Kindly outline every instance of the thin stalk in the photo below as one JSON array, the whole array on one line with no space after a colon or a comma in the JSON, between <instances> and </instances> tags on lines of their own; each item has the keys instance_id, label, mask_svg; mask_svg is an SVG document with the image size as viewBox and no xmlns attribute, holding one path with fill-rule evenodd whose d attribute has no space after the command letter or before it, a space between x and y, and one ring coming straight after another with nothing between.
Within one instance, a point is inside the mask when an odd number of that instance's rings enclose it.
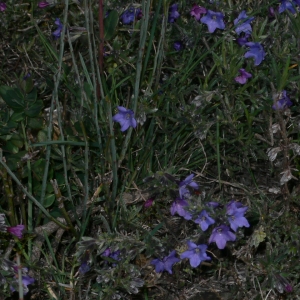
<instances>
[{"instance_id":1,"label":"thin stalk","mask_svg":"<svg viewBox=\"0 0 300 300\"><path fill-rule=\"evenodd\" d=\"M150 12L149 13L150 7L150 1L143 0L142 5L142 9L143 17L141 21L142 23L141 25L140 38L138 56L137 62L136 73L136 77L134 91L133 107L133 111L136 112L138 100L140 84L141 73L143 64L143 58L146 40L147 36L147 32L149 20ZM132 127L130 127L125 138L125 140L123 144L122 151L118 162L118 166L120 167L127 151L132 132Z\"/></svg>"},{"instance_id":2,"label":"thin stalk","mask_svg":"<svg viewBox=\"0 0 300 300\"><path fill-rule=\"evenodd\" d=\"M89 173L89 149L87 136L86 131L84 125L82 121L80 121L80 125L82 130L85 142L84 157L84 207L82 223L84 224L87 220L86 219L87 207L87 203L89 195L89 185L88 181ZM83 228L85 227L84 225Z\"/></svg>"},{"instance_id":3,"label":"thin stalk","mask_svg":"<svg viewBox=\"0 0 300 300\"><path fill-rule=\"evenodd\" d=\"M63 197L57 183L56 179L52 180L50 180L51 185L52 184L57 202L58 202L58 206L65 219L67 224L68 224L71 231L75 237L78 237L78 235L73 225L68 213L65 208L64 203Z\"/></svg>"},{"instance_id":4,"label":"thin stalk","mask_svg":"<svg viewBox=\"0 0 300 300\"><path fill-rule=\"evenodd\" d=\"M28 228L28 231L31 232L33 231L33 204L30 200L28 203L28 220L27 224ZM27 160L28 178L27 188L29 193L32 194L32 180L31 165L30 160ZM28 153L29 149L28 144L26 137L27 136L26 134L24 122L22 120L21 124L24 140L25 149ZM28 253L29 257L31 257L32 247L32 242L30 239L28 242Z\"/></svg>"},{"instance_id":5,"label":"thin stalk","mask_svg":"<svg viewBox=\"0 0 300 300\"><path fill-rule=\"evenodd\" d=\"M20 256L17 252L16 256L17 260L18 277L18 284L19 300L23 300L24 298L23 284L22 275L22 267L20 257Z\"/></svg>"},{"instance_id":6,"label":"thin stalk","mask_svg":"<svg viewBox=\"0 0 300 300\"><path fill-rule=\"evenodd\" d=\"M4 192L5 192L8 204L8 208L9 212L8 211L8 216L11 226L15 226L17 225L15 213L15 206L13 200L13 192L11 189L9 182L7 170L4 167L1 171L0 169L0 174L2 178L3 182ZM6 158L2 158L3 162L5 159Z\"/></svg>"},{"instance_id":7,"label":"thin stalk","mask_svg":"<svg viewBox=\"0 0 300 300\"><path fill-rule=\"evenodd\" d=\"M62 63L63 59L64 47L65 27L67 23L68 10L69 0L65 0L65 5L63 22L64 26L61 33L60 42L60 50L58 58L58 67L56 79L54 75L54 87L49 115L49 122L47 136L48 141L51 141L52 137L52 118L54 107L54 103L56 103L58 111L58 118L61 119L61 116L59 108L58 95L58 88L60 81L62 73ZM43 207L46 191L48 175L50 160L51 149L48 145L46 155L46 161L44 173L43 178L41 195L40 202ZM36 226L38 226L41 220L41 212L39 212L37 219ZM70 192L67 180L66 178L66 184L69 194L70 202L72 199L70 196ZM64 153L64 147L62 147L63 155ZM60 129L61 135L62 133L61 127ZM60 121L58 125L61 125ZM64 140L64 138L61 139ZM65 163L64 166L65 169Z\"/></svg>"},{"instance_id":8,"label":"thin stalk","mask_svg":"<svg viewBox=\"0 0 300 300\"><path fill-rule=\"evenodd\" d=\"M217 159L218 175L218 179L220 188L221 190L221 171L220 154L220 137L219 118L217 115L216 132L217 136L216 141L217 155Z\"/></svg>"},{"instance_id":9,"label":"thin stalk","mask_svg":"<svg viewBox=\"0 0 300 300\"><path fill-rule=\"evenodd\" d=\"M100 72L102 75L103 71L103 62L104 44L104 28L103 15L104 17L103 10L103 0L99 0L99 35L100 39L99 50L99 64Z\"/></svg>"}]
</instances>

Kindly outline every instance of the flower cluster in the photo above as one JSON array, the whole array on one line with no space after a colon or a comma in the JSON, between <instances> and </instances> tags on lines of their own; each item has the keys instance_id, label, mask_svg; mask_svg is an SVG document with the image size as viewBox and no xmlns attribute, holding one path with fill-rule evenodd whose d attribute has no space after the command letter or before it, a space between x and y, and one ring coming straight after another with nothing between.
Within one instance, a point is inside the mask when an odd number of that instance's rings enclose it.
<instances>
[{"instance_id":1,"label":"flower cluster","mask_svg":"<svg viewBox=\"0 0 300 300\"><path fill-rule=\"evenodd\" d=\"M3 270L4 270L6 274L5 279L3 276L2 280L5 282L9 283L10 287L10 290L13 292L18 290L19 289L18 284L19 286L18 271L20 267L21 266L19 266L13 262L7 259L2 257L1 260L1 266ZM25 296L28 293L29 289L28 290L28 285L35 283L35 279L28 275L29 270L27 267L23 267L24 268L21 268L22 277L23 291Z\"/></svg>"},{"instance_id":2,"label":"flower cluster","mask_svg":"<svg viewBox=\"0 0 300 300\"><path fill-rule=\"evenodd\" d=\"M54 39L58 39L61 35L62 29L63 29L63 25L58 17L57 19L56 17L55 23L54 21L55 25L57 25L57 29L51 34L54 36Z\"/></svg>"},{"instance_id":3,"label":"flower cluster","mask_svg":"<svg viewBox=\"0 0 300 300\"><path fill-rule=\"evenodd\" d=\"M234 31L238 36L236 40L239 46L244 47L248 47L244 55L245 58L253 58L255 67L256 66L260 65L265 58L266 53L261 43L249 40L251 37L252 31L251 22L256 18L248 16L245 10L242 10L234 21ZM190 11L190 15L199 23L206 24L210 33L214 33L216 29L225 30L224 15L222 12L216 12L194 4ZM133 111L122 106L118 106L118 113L113 116L113 121L118 122L121 126L121 131L124 132L130 127L136 128L137 124ZM124 24L130 24L142 17L142 11L133 7L130 7L124 11L120 17L121 22ZM282 0L279 9L279 13L288 10L293 13L295 12L295 7L300 5L300 0ZM275 110L282 110L291 106L293 104L288 97L283 93L283 97L275 103L272 107ZM246 84L249 79L253 76L245 68L238 69L239 75L235 77L235 81L240 84ZM178 10L179 6L177 3L170 5L168 15L168 23L173 23L181 16ZM180 198L173 206L172 211L174 212L179 211L179 214L189 220L188 214L182 215L181 207L186 205L184 204L182 194L180 194ZM58 27L53 34L55 38L61 37L60 36L63 26L57 17L55 23ZM178 52L184 48L183 42L178 40L173 43L174 50ZM47 6L47 1L39 2L39 7L43 7ZM274 15L274 9L270 8L270 13Z\"/></svg>"},{"instance_id":4,"label":"flower cluster","mask_svg":"<svg viewBox=\"0 0 300 300\"><path fill-rule=\"evenodd\" d=\"M250 225L245 216L244 216L248 208L241 203L233 200L228 203L225 207L217 202L209 202L205 204L205 209L197 210L192 202L192 195L193 191L197 191L199 188L198 184L193 179L195 174L191 174L182 181L178 182L178 197L173 202L170 209L171 215L177 214L185 219L198 224L202 231L205 232L213 225L215 225L208 239L208 244L215 243L219 249L225 249L227 242L234 242L236 238L235 232L242 227L249 227ZM204 244L198 245L191 241L187 241L188 250L180 254L180 259L189 258L191 267L196 267L200 265L201 261L212 259L206 254L206 251L208 246ZM172 274L171 266L180 260L176 256L175 249L169 255L161 259L155 259L151 261L157 272L161 272L165 270L171 274Z\"/></svg>"}]
</instances>

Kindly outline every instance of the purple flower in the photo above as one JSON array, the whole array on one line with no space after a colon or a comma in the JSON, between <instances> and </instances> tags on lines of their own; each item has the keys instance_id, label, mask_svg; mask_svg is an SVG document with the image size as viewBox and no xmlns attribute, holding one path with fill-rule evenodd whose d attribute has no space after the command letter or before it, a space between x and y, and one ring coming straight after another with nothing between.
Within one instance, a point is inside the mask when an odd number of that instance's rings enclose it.
<instances>
[{"instance_id":1,"label":"purple flower","mask_svg":"<svg viewBox=\"0 0 300 300\"><path fill-rule=\"evenodd\" d=\"M41 1L43 2L39 2L38 5L39 8L44 8L50 5L47 1Z\"/></svg>"},{"instance_id":2,"label":"purple flower","mask_svg":"<svg viewBox=\"0 0 300 300\"><path fill-rule=\"evenodd\" d=\"M112 253L110 248L107 248L101 255L105 257L107 257L111 258L116 261L120 261L122 259L119 257L121 253L121 251L119 250L113 252ZM112 263L112 266L115 267L116 265L116 263Z\"/></svg>"},{"instance_id":3,"label":"purple flower","mask_svg":"<svg viewBox=\"0 0 300 300\"><path fill-rule=\"evenodd\" d=\"M273 7L269 7L268 9L269 15L269 17L273 18L275 15L275 11Z\"/></svg>"},{"instance_id":4,"label":"purple flower","mask_svg":"<svg viewBox=\"0 0 300 300\"><path fill-rule=\"evenodd\" d=\"M206 202L206 206L210 207L214 209L220 206L221 205L217 202L212 201L207 203Z\"/></svg>"},{"instance_id":5,"label":"purple flower","mask_svg":"<svg viewBox=\"0 0 300 300\"><path fill-rule=\"evenodd\" d=\"M239 71L241 75L236 77L235 76L235 81L241 84L245 84L247 82L248 78L251 78L252 76L253 75L245 71L245 69L240 69Z\"/></svg>"},{"instance_id":6,"label":"purple flower","mask_svg":"<svg viewBox=\"0 0 300 300\"><path fill-rule=\"evenodd\" d=\"M187 258L190 260L190 264L192 267L196 267L200 265L201 262L207 260L211 260L211 259L206 253L207 245L204 244L198 245L190 241L187 242L188 246L188 250L182 253L180 256L181 259Z\"/></svg>"},{"instance_id":7,"label":"purple flower","mask_svg":"<svg viewBox=\"0 0 300 300\"><path fill-rule=\"evenodd\" d=\"M179 18L180 15L178 11L177 12L178 8L178 4L174 4L170 6L169 9L168 22L170 23L174 23L177 18Z\"/></svg>"},{"instance_id":8,"label":"purple flower","mask_svg":"<svg viewBox=\"0 0 300 300\"><path fill-rule=\"evenodd\" d=\"M32 74L28 73L23 77L23 80L26 80L32 76L30 75Z\"/></svg>"},{"instance_id":9,"label":"purple flower","mask_svg":"<svg viewBox=\"0 0 300 300\"><path fill-rule=\"evenodd\" d=\"M35 279L27 275L23 275L25 276L22 276L22 281L24 290L24 294L25 296L28 292L29 291L28 286L29 284L33 284L35 280ZM18 285L18 279L15 280L17 281L12 286L11 284L10 289L13 293L14 292L17 290L13 287L17 287ZM23 268L22 271L26 269L28 268ZM16 279L17 277L17 275L16 273Z\"/></svg>"},{"instance_id":10,"label":"purple flower","mask_svg":"<svg viewBox=\"0 0 300 300\"><path fill-rule=\"evenodd\" d=\"M236 239L236 238L235 234L231 232L229 227L225 225L220 225L222 226L216 227L214 228L211 235L209 239L209 243L215 242L216 243L218 248L220 249L224 249L226 245L227 241L235 241Z\"/></svg>"},{"instance_id":11,"label":"purple flower","mask_svg":"<svg viewBox=\"0 0 300 300\"><path fill-rule=\"evenodd\" d=\"M190 187L197 190L199 187L197 183L193 181L192 180L194 176L194 174L192 174L187 177L183 181L179 183L179 190L180 198L184 198L184 196L187 196L187 198L190 194L189 189L188 191L187 186L191 186Z\"/></svg>"},{"instance_id":12,"label":"purple flower","mask_svg":"<svg viewBox=\"0 0 300 300\"><path fill-rule=\"evenodd\" d=\"M24 232L25 226L23 225L16 225L18 226L11 227L7 227L7 232L9 232L11 234L16 236L20 239L22 239L23 235L23 230Z\"/></svg>"},{"instance_id":13,"label":"purple flower","mask_svg":"<svg viewBox=\"0 0 300 300\"><path fill-rule=\"evenodd\" d=\"M79 268L79 272L82 276L83 275L90 270L90 267L87 261L83 261L85 262L82 262Z\"/></svg>"},{"instance_id":14,"label":"purple flower","mask_svg":"<svg viewBox=\"0 0 300 300\"><path fill-rule=\"evenodd\" d=\"M192 8L190 13L192 17L193 16L197 21L200 21L201 15L202 14L204 14L208 11L203 7L199 6L195 4L194 4Z\"/></svg>"},{"instance_id":15,"label":"purple flower","mask_svg":"<svg viewBox=\"0 0 300 300\"><path fill-rule=\"evenodd\" d=\"M280 1L281 3L278 10L280 14L281 13L285 11L285 10L289 10L292 14L296 13L295 7L294 3L293 3L289 0L282 0Z\"/></svg>"},{"instance_id":16,"label":"purple flower","mask_svg":"<svg viewBox=\"0 0 300 300\"><path fill-rule=\"evenodd\" d=\"M283 90L281 94L281 99L277 100L275 104L272 107L273 110L283 110L293 105L293 104L290 99L287 95L285 90Z\"/></svg>"},{"instance_id":17,"label":"purple flower","mask_svg":"<svg viewBox=\"0 0 300 300\"><path fill-rule=\"evenodd\" d=\"M254 17L248 17L246 14L245 10L239 14L238 18L234 20L234 25L236 26L235 30L238 35L243 32L247 34L250 34L252 31L251 25L250 24L253 19L254 21Z\"/></svg>"},{"instance_id":18,"label":"purple flower","mask_svg":"<svg viewBox=\"0 0 300 300\"><path fill-rule=\"evenodd\" d=\"M283 293L284 291L288 293L291 293L293 291L293 287L292 286L285 277L278 273L276 273L274 277L274 284L279 293Z\"/></svg>"},{"instance_id":19,"label":"purple flower","mask_svg":"<svg viewBox=\"0 0 300 300\"><path fill-rule=\"evenodd\" d=\"M147 208L151 207L153 205L154 199L155 198L150 198L146 200L144 204L144 207Z\"/></svg>"},{"instance_id":20,"label":"purple flower","mask_svg":"<svg viewBox=\"0 0 300 300\"><path fill-rule=\"evenodd\" d=\"M210 225L214 224L216 222L207 214L206 210L202 210L198 217L194 222L200 225L201 229L204 231L206 231Z\"/></svg>"},{"instance_id":21,"label":"purple flower","mask_svg":"<svg viewBox=\"0 0 300 300\"><path fill-rule=\"evenodd\" d=\"M183 49L183 45L182 42L178 41L177 41L175 42L174 42L173 46L176 51L179 51Z\"/></svg>"},{"instance_id":22,"label":"purple flower","mask_svg":"<svg viewBox=\"0 0 300 300\"><path fill-rule=\"evenodd\" d=\"M117 261L121 260L121 258L119 257L121 253L121 251L119 250L112 252L110 255L111 258Z\"/></svg>"},{"instance_id":23,"label":"purple flower","mask_svg":"<svg viewBox=\"0 0 300 300\"><path fill-rule=\"evenodd\" d=\"M136 19L140 19L142 15L141 9L136 9L133 7L131 7L124 11L120 18L122 22L124 25L131 24Z\"/></svg>"},{"instance_id":24,"label":"purple flower","mask_svg":"<svg viewBox=\"0 0 300 300\"><path fill-rule=\"evenodd\" d=\"M172 203L171 210L170 208L171 215L174 215L177 211L177 214L186 219L187 220L191 220L192 218L191 214L189 212L185 211L184 207L188 206L188 204L185 200L178 198Z\"/></svg>"},{"instance_id":25,"label":"purple flower","mask_svg":"<svg viewBox=\"0 0 300 300\"><path fill-rule=\"evenodd\" d=\"M108 248L100 255L107 257L109 256L111 252L110 248Z\"/></svg>"},{"instance_id":26,"label":"purple flower","mask_svg":"<svg viewBox=\"0 0 300 300\"><path fill-rule=\"evenodd\" d=\"M5 3L1 2L0 3L0 10L1 12L5 11L7 7Z\"/></svg>"},{"instance_id":27,"label":"purple flower","mask_svg":"<svg viewBox=\"0 0 300 300\"><path fill-rule=\"evenodd\" d=\"M245 35L244 37L240 37L236 39L237 43L241 46L244 46L247 42L248 44L248 39L250 36L250 34L245 34Z\"/></svg>"},{"instance_id":28,"label":"purple flower","mask_svg":"<svg viewBox=\"0 0 300 300\"><path fill-rule=\"evenodd\" d=\"M225 27L224 20L223 22L224 15L220 12L216 12L209 10L208 10L206 15L201 18L200 21L208 26L208 29L210 33L212 33L218 28L223 30Z\"/></svg>"},{"instance_id":29,"label":"purple flower","mask_svg":"<svg viewBox=\"0 0 300 300\"><path fill-rule=\"evenodd\" d=\"M242 203L234 201L233 199L232 201L230 201L227 205L227 213L228 215L232 215L237 212L240 212L245 213L248 209L248 207L243 205Z\"/></svg>"},{"instance_id":30,"label":"purple flower","mask_svg":"<svg viewBox=\"0 0 300 300\"><path fill-rule=\"evenodd\" d=\"M247 220L244 216L244 212L242 212L236 211L236 212L229 216L228 219L228 220L230 224L231 229L235 231L240 227L250 227L250 226Z\"/></svg>"},{"instance_id":31,"label":"purple flower","mask_svg":"<svg viewBox=\"0 0 300 300\"><path fill-rule=\"evenodd\" d=\"M266 53L265 52L261 44L256 42L249 42L245 44L249 49L244 56L246 58L252 57L256 60L255 61L254 65L257 66L261 63L264 58Z\"/></svg>"},{"instance_id":32,"label":"purple flower","mask_svg":"<svg viewBox=\"0 0 300 300\"><path fill-rule=\"evenodd\" d=\"M57 28L52 34L56 40L57 39L61 36L62 28L63 30L63 25L58 17L57 19L56 17L55 23L57 26Z\"/></svg>"},{"instance_id":33,"label":"purple flower","mask_svg":"<svg viewBox=\"0 0 300 300\"><path fill-rule=\"evenodd\" d=\"M159 259L155 259L150 262L151 264L155 266L155 271L158 273L162 272L165 270L172 274L172 266L176 263L180 261L181 260L175 257L176 253L176 252L174 249L170 254L161 260Z\"/></svg>"},{"instance_id":34,"label":"purple flower","mask_svg":"<svg viewBox=\"0 0 300 300\"><path fill-rule=\"evenodd\" d=\"M121 131L123 132L127 130L130 127L136 128L137 124L136 120L134 118L134 112L131 110L121 106L118 106L118 112L113 118L112 117L113 121L118 122L121 126Z\"/></svg>"}]
</instances>

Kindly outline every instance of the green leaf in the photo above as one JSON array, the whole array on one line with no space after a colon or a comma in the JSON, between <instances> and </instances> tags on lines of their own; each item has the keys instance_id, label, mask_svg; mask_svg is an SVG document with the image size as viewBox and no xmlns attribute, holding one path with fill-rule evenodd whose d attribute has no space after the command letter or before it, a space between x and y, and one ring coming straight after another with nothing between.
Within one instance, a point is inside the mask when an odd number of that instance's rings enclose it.
<instances>
[{"instance_id":1,"label":"green leaf","mask_svg":"<svg viewBox=\"0 0 300 300\"><path fill-rule=\"evenodd\" d=\"M24 80L25 79L22 79L21 84L22 89L24 90L26 94L30 93L33 89L34 85L32 77L28 77L28 78Z\"/></svg>"},{"instance_id":2,"label":"green leaf","mask_svg":"<svg viewBox=\"0 0 300 300\"><path fill-rule=\"evenodd\" d=\"M47 194L44 199L44 200L43 204L45 208L49 208L54 203L55 199L55 195L53 194Z\"/></svg>"},{"instance_id":3,"label":"green leaf","mask_svg":"<svg viewBox=\"0 0 300 300\"><path fill-rule=\"evenodd\" d=\"M34 103L34 104L24 111L27 116L33 118L38 116L43 108L44 107L43 102L42 100L39 100Z\"/></svg>"},{"instance_id":4,"label":"green leaf","mask_svg":"<svg viewBox=\"0 0 300 300\"><path fill-rule=\"evenodd\" d=\"M32 164L32 170L34 174L38 181L42 181L44 173L45 166L46 162L46 160L42 158L38 160Z\"/></svg>"},{"instance_id":5,"label":"green leaf","mask_svg":"<svg viewBox=\"0 0 300 300\"><path fill-rule=\"evenodd\" d=\"M104 39L106 40L110 40L114 35L116 27L119 21L119 16L117 11L115 10L111 10L107 18L105 18L104 23Z\"/></svg>"},{"instance_id":6,"label":"green leaf","mask_svg":"<svg viewBox=\"0 0 300 300\"><path fill-rule=\"evenodd\" d=\"M23 140L20 135L16 134L13 134L11 139L9 140L11 141L13 145L17 146L18 148L22 148L23 146Z\"/></svg>"},{"instance_id":7,"label":"green leaf","mask_svg":"<svg viewBox=\"0 0 300 300\"><path fill-rule=\"evenodd\" d=\"M45 130L40 130L37 135L37 138L39 142L42 142L47 141L47 131Z\"/></svg>"},{"instance_id":8,"label":"green leaf","mask_svg":"<svg viewBox=\"0 0 300 300\"><path fill-rule=\"evenodd\" d=\"M32 103L29 105L31 105L36 101L37 97L37 90L38 89L34 88L33 89L30 93L26 95L26 103L29 103L27 102Z\"/></svg>"},{"instance_id":9,"label":"green leaf","mask_svg":"<svg viewBox=\"0 0 300 300\"><path fill-rule=\"evenodd\" d=\"M25 106L24 97L20 90L18 88L14 88L6 86L0 86L0 95L9 107L12 108L15 112L19 112L23 111Z\"/></svg>"},{"instance_id":10,"label":"green leaf","mask_svg":"<svg viewBox=\"0 0 300 300\"><path fill-rule=\"evenodd\" d=\"M44 124L43 123L43 119L41 118L29 118L28 121L28 126L33 129L42 129Z\"/></svg>"},{"instance_id":11,"label":"green leaf","mask_svg":"<svg viewBox=\"0 0 300 300\"><path fill-rule=\"evenodd\" d=\"M9 140L3 148L3 150L11 153L15 154L19 152L19 150L18 146L14 145L15 144L10 141Z\"/></svg>"},{"instance_id":12,"label":"green leaf","mask_svg":"<svg viewBox=\"0 0 300 300\"><path fill-rule=\"evenodd\" d=\"M24 120L24 112L14 112L11 116L9 121L15 122L19 122Z\"/></svg>"}]
</instances>

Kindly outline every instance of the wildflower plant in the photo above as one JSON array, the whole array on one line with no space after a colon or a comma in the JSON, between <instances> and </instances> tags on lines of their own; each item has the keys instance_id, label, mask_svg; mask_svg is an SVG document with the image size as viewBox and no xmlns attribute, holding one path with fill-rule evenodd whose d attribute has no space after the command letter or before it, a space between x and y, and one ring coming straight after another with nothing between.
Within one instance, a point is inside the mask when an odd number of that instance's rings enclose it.
<instances>
[{"instance_id":1,"label":"wildflower plant","mask_svg":"<svg viewBox=\"0 0 300 300\"><path fill-rule=\"evenodd\" d=\"M44 1L12 6L11 1L0 2L1 41L0 100L0 298L10 297L12 293L19 293L19 297L70 299L129 299L133 297L149 299L174 298L194 298L200 279L214 290L221 290L216 285L216 274L222 286L232 285L233 296L240 299L278 297L295 298L299 293L299 242L300 226L298 215L300 153L299 138L300 120L299 113L299 0L290 0L256 4L250 0L246 8L243 1L136 1ZM231 283L228 275L240 280Z\"/></svg>"}]
</instances>

